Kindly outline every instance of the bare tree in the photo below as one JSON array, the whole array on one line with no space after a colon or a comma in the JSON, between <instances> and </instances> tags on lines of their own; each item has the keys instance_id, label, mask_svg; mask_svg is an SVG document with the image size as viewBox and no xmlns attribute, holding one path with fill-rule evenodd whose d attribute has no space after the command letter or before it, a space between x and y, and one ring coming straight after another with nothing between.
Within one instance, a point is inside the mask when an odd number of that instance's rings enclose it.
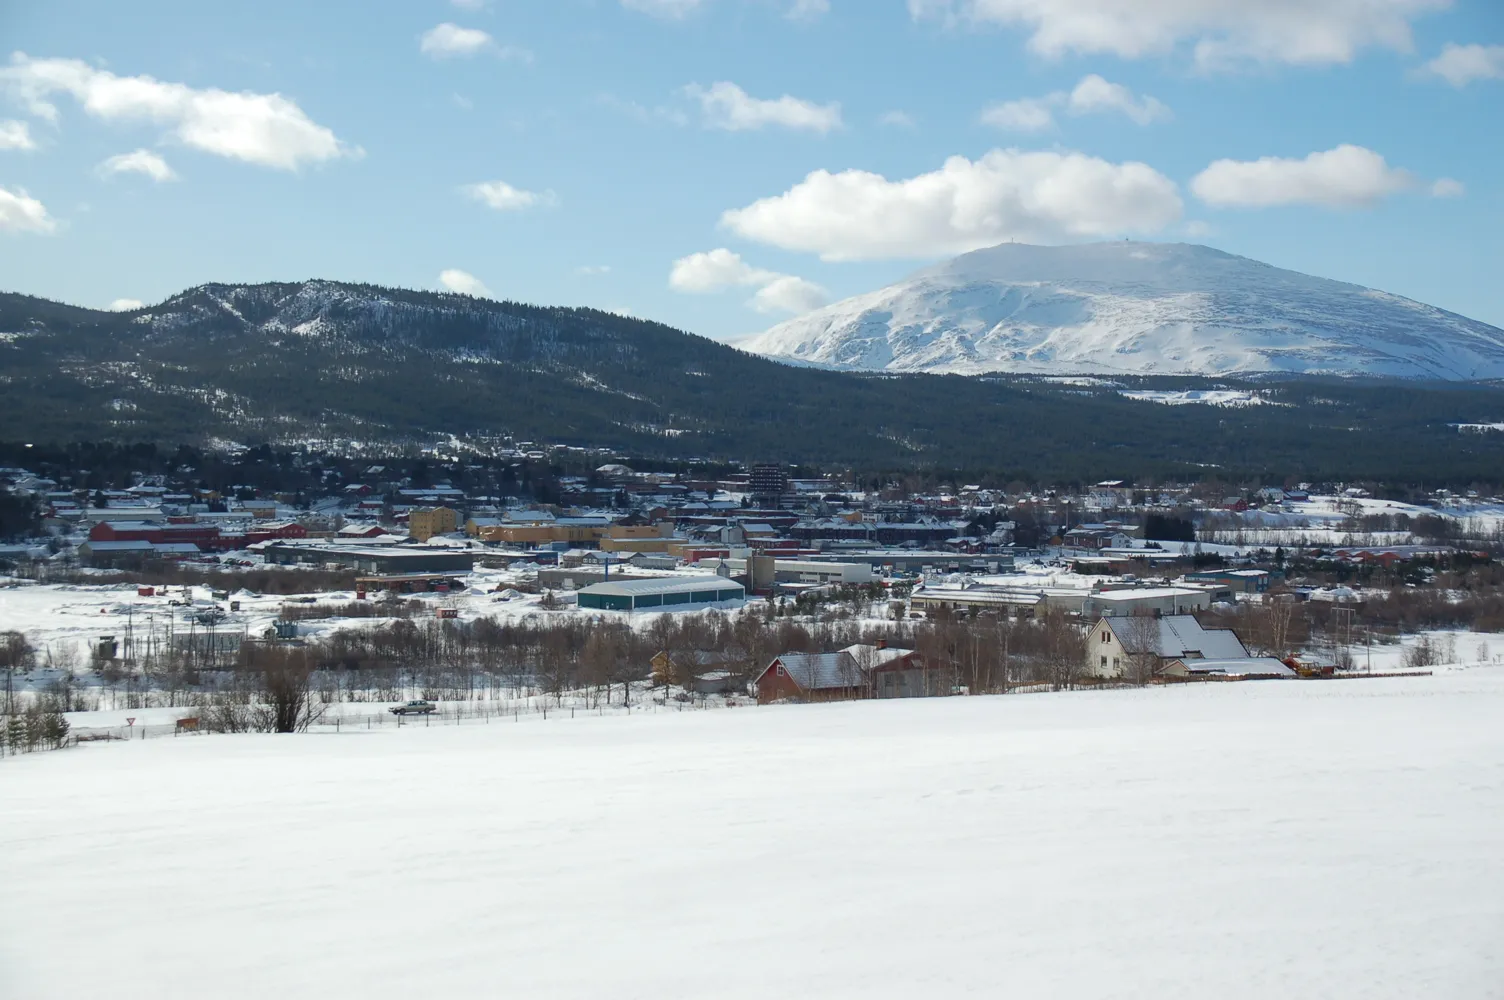
<instances>
[{"instance_id":1,"label":"bare tree","mask_svg":"<svg viewBox=\"0 0 1504 1000\"><path fill-rule=\"evenodd\" d=\"M6 671L4 714L11 716L16 714L16 701L14 691L14 672L29 670L34 662L34 649L22 633L14 631L0 632L0 667Z\"/></svg>"},{"instance_id":2,"label":"bare tree","mask_svg":"<svg viewBox=\"0 0 1504 1000\"><path fill-rule=\"evenodd\" d=\"M303 732L324 713L324 706L316 706L311 695L311 665L305 650L274 647L260 651L256 656L261 670L262 689L256 729L279 733Z\"/></svg>"},{"instance_id":3,"label":"bare tree","mask_svg":"<svg viewBox=\"0 0 1504 1000\"><path fill-rule=\"evenodd\" d=\"M1161 626L1160 621L1150 613L1136 613L1130 617L1113 619L1113 630L1119 637L1125 660L1118 669L1119 676L1131 683L1142 685L1148 684L1158 676L1161 668L1160 642Z\"/></svg>"}]
</instances>

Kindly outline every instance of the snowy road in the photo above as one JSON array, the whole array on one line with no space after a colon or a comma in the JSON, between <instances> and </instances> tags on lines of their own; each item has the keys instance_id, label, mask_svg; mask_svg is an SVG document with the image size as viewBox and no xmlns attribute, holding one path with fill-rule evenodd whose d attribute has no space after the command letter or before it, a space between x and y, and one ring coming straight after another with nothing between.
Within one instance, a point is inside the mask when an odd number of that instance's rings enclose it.
<instances>
[{"instance_id":1,"label":"snowy road","mask_svg":"<svg viewBox=\"0 0 1504 1000\"><path fill-rule=\"evenodd\" d=\"M30 1000L132 994L174 998L827 997L1483 998L1504 996L1504 670L1483 668L1418 679L1199 686L1152 690L779 708L311 737L221 736L91 746L0 761L0 997Z\"/></svg>"}]
</instances>

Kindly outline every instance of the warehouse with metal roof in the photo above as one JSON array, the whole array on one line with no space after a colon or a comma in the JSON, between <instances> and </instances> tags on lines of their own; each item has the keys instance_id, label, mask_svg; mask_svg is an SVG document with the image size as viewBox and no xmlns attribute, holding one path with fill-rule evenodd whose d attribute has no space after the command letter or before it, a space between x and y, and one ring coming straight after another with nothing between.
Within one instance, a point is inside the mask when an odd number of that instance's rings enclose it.
<instances>
[{"instance_id":1,"label":"warehouse with metal roof","mask_svg":"<svg viewBox=\"0 0 1504 1000\"><path fill-rule=\"evenodd\" d=\"M716 605L746 601L745 588L732 580L707 574L693 577L670 577L603 582L578 590L578 608L585 609L621 611L669 611L696 610Z\"/></svg>"}]
</instances>

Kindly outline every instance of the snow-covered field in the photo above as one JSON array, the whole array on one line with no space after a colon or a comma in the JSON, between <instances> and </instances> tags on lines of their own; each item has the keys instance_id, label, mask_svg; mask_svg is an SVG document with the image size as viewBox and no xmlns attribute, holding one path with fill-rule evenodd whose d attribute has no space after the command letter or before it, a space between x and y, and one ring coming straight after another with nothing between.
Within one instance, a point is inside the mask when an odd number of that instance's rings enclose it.
<instances>
[{"instance_id":1,"label":"snow-covered field","mask_svg":"<svg viewBox=\"0 0 1504 1000\"><path fill-rule=\"evenodd\" d=\"M0 764L0 996L40 1000L138 992L162 998L447 997L963 997L1500 997L1504 975L1504 670L1485 668L1397 680L1187 686L1153 690L847 704L299 737L225 736L100 745L10 759Z\"/></svg>"},{"instance_id":2,"label":"snow-covered field","mask_svg":"<svg viewBox=\"0 0 1504 1000\"><path fill-rule=\"evenodd\" d=\"M168 601L184 598L184 588L159 589L153 597L139 597L135 585L34 584L0 578L0 631L14 630L24 633L38 650L42 664L64 646L84 660L98 637L111 634L123 643L128 627L143 644L147 632L154 629L164 640L171 620L180 631L187 631L188 608L174 608ZM431 618L440 608L453 609L461 622L487 616L507 621L541 613L543 596L512 591L513 585L536 576L534 570L480 570L464 575L465 589L445 594L431 593L398 595L402 601L418 601L426 606L422 614ZM324 607L355 602L356 594L350 591L299 595L264 595L241 590L229 595L241 608L231 613L216 629L259 638L277 620L284 605L296 605L303 596ZM318 618L299 622L299 635L308 638L324 637L343 629L366 629L390 623L394 618ZM188 596L199 609L215 605L226 608L229 602L212 600L209 586L188 587ZM557 616L577 613L571 608L546 613ZM642 613L634 617L645 624L654 616Z\"/></svg>"}]
</instances>

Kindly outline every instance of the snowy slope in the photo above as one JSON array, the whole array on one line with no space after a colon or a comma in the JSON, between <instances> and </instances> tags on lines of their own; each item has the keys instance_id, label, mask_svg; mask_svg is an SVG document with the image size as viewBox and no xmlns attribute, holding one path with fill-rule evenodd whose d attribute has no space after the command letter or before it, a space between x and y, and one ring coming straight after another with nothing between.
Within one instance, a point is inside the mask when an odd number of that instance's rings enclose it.
<instances>
[{"instance_id":1,"label":"snowy slope","mask_svg":"<svg viewBox=\"0 0 1504 1000\"><path fill-rule=\"evenodd\" d=\"M752 352L845 369L977 374L986 372L1195 374L1274 373L1336 374L1462 380L1504 377L1504 330L1395 295L1285 270L1197 245L1112 242L1059 248L1009 244L969 253L875 292L849 299L778 325L737 345Z\"/></svg>"},{"instance_id":2,"label":"snowy slope","mask_svg":"<svg viewBox=\"0 0 1504 1000\"><path fill-rule=\"evenodd\" d=\"M297 736L203 736L84 747L0 761L0 997L30 1000L117 996L251 998L559 998L1105 998L1482 998L1499 996L1504 875L1496 840L1504 814L1504 671L1481 669L1417 679L1208 685L1158 690L898 701Z\"/></svg>"}]
</instances>

